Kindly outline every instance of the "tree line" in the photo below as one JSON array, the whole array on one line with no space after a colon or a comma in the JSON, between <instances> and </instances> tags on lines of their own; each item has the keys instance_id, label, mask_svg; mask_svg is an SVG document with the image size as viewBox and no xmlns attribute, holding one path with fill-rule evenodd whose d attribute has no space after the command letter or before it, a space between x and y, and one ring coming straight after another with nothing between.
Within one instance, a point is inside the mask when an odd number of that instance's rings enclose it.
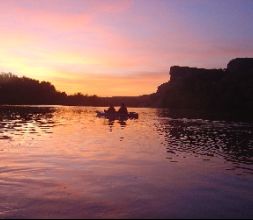
<instances>
[{"instance_id":1,"label":"tree line","mask_svg":"<svg viewBox=\"0 0 253 220\"><path fill-rule=\"evenodd\" d=\"M19 77L11 73L0 73L0 104L5 105L62 105L85 106L107 106L110 104L119 105L123 102L130 106L145 106L147 102L148 96L128 97L99 97L95 95L83 95L82 93L78 93L73 95L68 95L64 92L57 91L54 85L49 82L35 80L30 78L24 77Z\"/></svg>"}]
</instances>

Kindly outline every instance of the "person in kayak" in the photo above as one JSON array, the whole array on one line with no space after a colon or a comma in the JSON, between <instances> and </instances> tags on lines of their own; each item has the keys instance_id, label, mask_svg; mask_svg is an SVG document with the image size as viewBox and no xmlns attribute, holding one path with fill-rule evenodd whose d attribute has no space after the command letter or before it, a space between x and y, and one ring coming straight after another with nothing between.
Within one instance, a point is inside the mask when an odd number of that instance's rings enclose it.
<instances>
[{"instance_id":1,"label":"person in kayak","mask_svg":"<svg viewBox=\"0 0 253 220\"><path fill-rule=\"evenodd\" d=\"M118 111L119 114L124 115L128 115L128 111L127 108L124 103L122 103L120 109Z\"/></svg>"},{"instance_id":2,"label":"person in kayak","mask_svg":"<svg viewBox=\"0 0 253 220\"><path fill-rule=\"evenodd\" d=\"M110 106L108 109L109 110L104 111L109 114L113 114L117 112L116 111L113 105L111 103Z\"/></svg>"}]
</instances>

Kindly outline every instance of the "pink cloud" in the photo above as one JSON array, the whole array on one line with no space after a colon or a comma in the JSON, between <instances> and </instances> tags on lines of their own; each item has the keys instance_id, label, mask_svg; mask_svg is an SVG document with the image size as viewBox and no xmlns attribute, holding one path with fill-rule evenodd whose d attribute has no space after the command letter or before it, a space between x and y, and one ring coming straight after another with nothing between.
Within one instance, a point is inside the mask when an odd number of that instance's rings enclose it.
<instances>
[{"instance_id":1,"label":"pink cloud","mask_svg":"<svg viewBox=\"0 0 253 220\"><path fill-rule=\"evenodd\" d=\"M164 7L165 5L174 6L169 1L151 1L147 4L140 1L98 0L91 1L77 0L11 0L7 1L0 1L0 28L1 68L9 68L16 71L31 74L35 69L34 78L40 74L40 79L47 80L58 74L60 82L68 88L66 71L72 77L78 77L72 82L78 84L82 91L86 88L81 86L80 81L86 85L82 78L102 88L101 81L107 86L107 79L116 82L110 85L119 90L118 84L124 87L124 79L132 89L140 92L140 88L130 86L135 82L145 84L147 91L155 90L158 83L155 76L141 77L137 74L136 78L132 77L138 72L165 70L166 74L171 65L182 65L206 67L223 67L227 64L223 61L239 56L251 56L253 52L252 46L247 44L243 41L225 41L218 37L206 38L204 33L197 31L198 27L188 21L185 16L173 7ZM153 85L152 80L157 82ZM80 73L80 77L75 76ZM161 77L157 79L166 79Z\"/></svg>"}]
</instances>

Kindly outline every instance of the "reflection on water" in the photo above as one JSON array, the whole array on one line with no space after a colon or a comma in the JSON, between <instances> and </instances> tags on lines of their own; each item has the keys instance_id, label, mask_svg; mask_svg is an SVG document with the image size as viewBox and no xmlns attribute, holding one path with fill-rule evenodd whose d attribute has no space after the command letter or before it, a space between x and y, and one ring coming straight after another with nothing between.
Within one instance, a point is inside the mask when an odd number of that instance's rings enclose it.
<instances>
[{"instance_id":1,"label":"reflection on water","mask_svg":"<svg viewBox=\"0 0 253 220\"><path fill-rule=\"evenodd\" d=\"M114 131L113 130L114 125L115 127L115 123L118 123L123 130L127 125L127 123L128 119L123 120L123 119L116 120L114 119L110 119L104 118L105 124L107 124L109 127L110 132Z\"/></svg>"},{"instance_id":2,"label":"reflection on water","mask_svg":"<svg viewBox=\"0 0 253 220\"><path fill-rule=\"evenodd\" d=\"M159 111L159 123L157 127L158 132L165 134L166 144L168 153L173 154L176 152L187 152L191 154L214 157L222 156L226 160L239 163L253 165L253 124L249 123L222 121L214 121L198 119L174 118L170 118L166 117L166 112Z\"/></svg>"},{"instance_id":3,"label":"reflection on water","mask_svg":"<svg viewBox=\"0 0 253 220\"><path fill-rule=\"evenodd\" d=\"M239 217L248 218L253 217L252 197L253 165L253 123L237 121L226 121L210 117L199 117L191 115L187 118L167 110L147 109L130 109L139 113L139 120L111 120L97 117L95 112L101 108L44 106L37 107L31 106L1 106L0 111L0 218L21 218L28 217L47 218L51 217L102 218L119 217L117 218L183 217Z\"/></svg>"},{"instance_id":4,"label":"reflection on water","mask_svg":"<svg viewBox=\"0 0 253 220\"><path fill-rule=\"evenodd\" d=\"M54 127L53 114L55 110L53 108L33 107L13 107L5 106L0 108L0 139L10 139L15 138L13 137L17 135L32 134L41 135L41 133L51 133L51 128Z\"/></svg>"}]
</instances>

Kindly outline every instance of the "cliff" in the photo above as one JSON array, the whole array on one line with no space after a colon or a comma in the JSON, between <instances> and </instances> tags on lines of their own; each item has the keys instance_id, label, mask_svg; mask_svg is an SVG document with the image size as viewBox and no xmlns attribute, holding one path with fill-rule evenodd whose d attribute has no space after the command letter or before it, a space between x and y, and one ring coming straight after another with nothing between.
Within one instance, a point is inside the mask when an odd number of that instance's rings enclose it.
<instances>
[{"instance_id":1,"label":"cliff","mask_svg":"<svg viewBox=\"0 0 253 220\"><path fill-rule=\"evenodd\" d=\"M171 83L175 83L185 81L194 79L195 80L212 81L216 81L221 79L224 75L224 71L221 69L210 69L196 68L184 67L176 66L172 66L170 69L170 75Z\"/></svg>"},{"instance_id":2,"label":"cliff","mask_svg":"<svg viewBox=\"0 0 253 220\"><path fill-rule=\"evenodd\" d=\"M156 99L160 100L160 107L180 108L225 109L231 110L236 109L246 110L253 109L253 58L237 58L229 62L226 69L209 69L173 66L170 69L170 81L159 86L156 95Z\"/></svg>"},{"instance_id":3,"label":"cliff","mask_svg":"<svg viewBox=\"0 0 253 220\"><path fill-rule=\"evenodd\" d=\"M253 69L253 58L237 58L230 61L227 66L227 71L231 73L238 73L243 74L251 71L252 73Z\"/></svg>"}]
</instances>

